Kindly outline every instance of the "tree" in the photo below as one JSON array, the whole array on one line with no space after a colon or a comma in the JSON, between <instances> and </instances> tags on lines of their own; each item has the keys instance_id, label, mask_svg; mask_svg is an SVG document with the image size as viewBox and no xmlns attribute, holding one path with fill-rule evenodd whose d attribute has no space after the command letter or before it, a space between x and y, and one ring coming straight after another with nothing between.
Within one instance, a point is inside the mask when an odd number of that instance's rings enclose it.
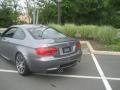
<instances>
[{"instance_id":1,"label":"tree","mask_svg":"<svg viewBox=\"0 0 120 90\"><path fill-rule=\"evenodd\" d=\"M100 22L101 14L100 15L101 10L103 7L102 0L62 0L62 23L69 23L84 24L94 23L98 22L96 23ZM57 4L56 0L46 1L48 0L38 0L38 4L41 8L40 9L41 14L40 17L44 23L55 22L56 22L57 18Z\"/></svg>"},{"instance_id":2,"label":"tree","mask_svg":"<svg viewBox=\"0 0 120 90\"><path fill-rule=\"evenodd\" d=\"M17 13L18 1L16 0L1 0L0 3L0 27L7 27L13 24L16 24L18 22L17 19L19 15L18 11Z\"/></svg>"}]
</instances>

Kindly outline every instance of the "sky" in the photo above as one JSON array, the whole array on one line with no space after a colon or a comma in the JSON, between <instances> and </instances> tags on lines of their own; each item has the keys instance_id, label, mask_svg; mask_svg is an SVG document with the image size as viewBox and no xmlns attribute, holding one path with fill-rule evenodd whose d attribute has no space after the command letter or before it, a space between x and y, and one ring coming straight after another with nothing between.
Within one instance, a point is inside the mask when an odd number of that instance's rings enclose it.
<instances>
[{"instance_id":1,"label":"sky","mask_svg":"<svg viewBox=\"0 0 120 90\"><path fill-rule=\"evenodd\" d=\"M25 2L25 0L20 0L18 1L19 3L22 7L26 7Z\"/></svg>"},{"instance_id":2,"label":"sky","mask_svg":"<svg viewBox=\"0 0 120 90\"><path fill-rule=\"evenodd\" d=\"M18 4L22 7L18 8L18 9L24 13L26 13L26 3L25 5L26 1L27 0L18 0ZM3 0L0 0L1 3Z\"/></svg>"},{"instance_id":3,"label":"sky","mask_svg":"<svg viewBox=\"0 0 120 90\"><path fill-rule=\"evenodd\" d=\"M19 2L24 8L25 6L25 0L19 0Z\"/></svg>"},{"instance_id":4,"label":"sky","mask_svg":"<svg viewBox=\"0 0 120 90\"><path fill-rule=\"evenodd\" d=\"M25 13L26 13L26 8L25 10L26 5L25 4L25 0L19 0L19 5L23 7L22 12Z\"/></svg>"},{"instance_id":5,"label":"sky","mask_svg":"<svg viewBox=\"0 0 120 90\"><path fill-rule=\"evenodd\" d=\"M25 5L26 1L26 0L20 0L18 1L20 6L22 6L23 9L22 10L23 13L27 13L26 8L26 3ZM28 0L29 1L31 0ZM31 4L32 4L32 3L31 2Z\"/></svg>"}]
</instances>

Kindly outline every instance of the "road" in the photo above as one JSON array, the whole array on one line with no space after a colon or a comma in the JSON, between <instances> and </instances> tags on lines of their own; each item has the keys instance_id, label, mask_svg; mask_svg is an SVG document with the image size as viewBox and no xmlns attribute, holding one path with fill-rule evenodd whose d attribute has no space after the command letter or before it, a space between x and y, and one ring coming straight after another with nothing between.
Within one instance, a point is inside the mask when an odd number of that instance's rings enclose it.
<instances>
[{"instance_id":1,"label":"road","mask_svg":"<svg viewBox=\"0 0 120 90\"><path fill-rule=\"evenodd\" d=\"M80 61L76 67L68 69L61 73L51 72L52 73L42 74L33 74L29 76L24 77L19 75L20 74L16 73L16 69L14 65L1 57L0 58L0 90L120 90L120 56L118 55L110 55L98 54L100 55L90 53L90 52L87 46L83 44L82 43L83 48L82 46L83 54L81 62Z\"/></svg>"}]
</instances>

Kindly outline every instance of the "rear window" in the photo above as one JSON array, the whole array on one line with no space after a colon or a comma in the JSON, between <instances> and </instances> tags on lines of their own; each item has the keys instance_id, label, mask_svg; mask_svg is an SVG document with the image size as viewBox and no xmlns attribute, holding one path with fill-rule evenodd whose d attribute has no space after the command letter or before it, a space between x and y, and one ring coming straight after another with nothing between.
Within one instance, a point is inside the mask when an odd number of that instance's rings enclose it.
<instances>
[{"instance_id":1,"label":"rear window","mask_svg":"<svg viewBox=\"0 0 120 90\"><path fill-rule=\"evenodd\" d=\"M34 28L30 28L28 29L31 35L36 39L41 39L42 38L47 39L60 38L65 38L66 36L52 28L40 27L36 27Z\"/></svg>"},{"instance_id":2,"label":"rear window","mask_svg":"<svg viewBox=\"0 0 120 90\"><path fill-rule=\"evenodd\" d=\"M58 38L65 38L66 36L52 28L47 28L49 29L46 29L43 33L42 37L47 39Z\"/></svg>"}]
</instances>

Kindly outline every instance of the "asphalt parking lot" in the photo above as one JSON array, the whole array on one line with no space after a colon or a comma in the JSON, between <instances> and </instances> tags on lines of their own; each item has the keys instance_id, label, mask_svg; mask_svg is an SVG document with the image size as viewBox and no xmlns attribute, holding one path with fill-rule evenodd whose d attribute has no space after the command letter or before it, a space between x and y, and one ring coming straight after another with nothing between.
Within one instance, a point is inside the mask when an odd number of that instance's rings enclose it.
<instances>
[{"instance_id":1,"label":"asphalt parking lot","mask_svg":"<svg viewBox=\"0 0 120 90\"><path fill-rule=\"evenodd\" d=\"M83 55L82 58L81 62L75 67L70 69L68 69L61 73L57 73L53 72L45 74L33 74L29 76L25 77L18 75L16 71L15 66L11 63L5 60L1 57L0 58L0 90L120 90L120 56L118 55L109 55L99 54L99 55L91 53L88 48L86 44L82 44Z\"/></svg>"}]
</instances>

